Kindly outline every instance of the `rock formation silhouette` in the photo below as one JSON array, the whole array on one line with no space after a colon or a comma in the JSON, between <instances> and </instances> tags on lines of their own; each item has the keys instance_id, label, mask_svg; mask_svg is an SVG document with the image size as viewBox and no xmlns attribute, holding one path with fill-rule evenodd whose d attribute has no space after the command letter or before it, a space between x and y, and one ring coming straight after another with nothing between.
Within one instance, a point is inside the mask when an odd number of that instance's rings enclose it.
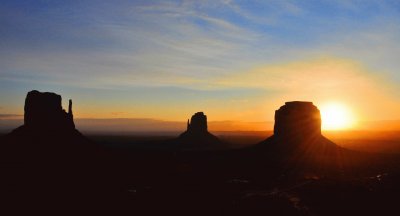
<instances>
[{"instance_id":1,"label":"rock formation silhouette","mask_svg":"<svg viewBox=\"0 0 400 216\"><path fill-rule=\"evenodd\" d=\"M69 101L69 105L68 112L62 109L61 102L61 96L54 93L34 91L27 93L25 103L24 124L1 138L0 143L0 164L2 175L0 182L2 186L1 189L6 188L6 197L10 197L16 194L19 203L21 198L26 196L29 203L35 201L38 203L51 202L54 196L56 201L62 199L69 200L75 194L79 194L83 197L95 193L98 187L104 183L100 180L105 178L102 174L107 169L101 165L104 152L100 147L85 137L75 128L72 111L72 100ZM42 194L43 199L41 202L39 197L31 196L34 194ZM56 192L60 189L63 192Z\"/></svg>"},{"instance_id":2,"label":"rock formation silhouette","mask_svg":"<svg viewBox=\"0 0 400 216\"><path fill-rule=\"evenodd\" d=\"M321 119L320 112L316 106L311 102L294 101L292 102L287 102L275 112L275 117L274 134L270 137L255 146L258 152L273 160L282 161L286 164L292 164L290 166L322 167L326 168L343 164L343 159L349 159L348 155L357 155L340 147L326 138L321 133Z\"/></svg>"},{"instance_id":3,"label":"rock formation silhouette","mask_svg":"<svg viewBox=\"0 0 400 216\"><path fill-rule=\"evenodd\" d=\"M295 101L287 102L277 110L276 109L275 114L274 133L272 137L275 141L279 142L286 146L290 144L297 145L301 145L307 143L313 142L323 137L321 133L321 118L319 109L311 102ZM295 148L294 146L291 147Z\"/></svg>"},{"instance_id":4,"label":"rock formation silhouette","mask_svg":"<svg viewBox=\"0 0 400 216\"><path fill-rule=\"evenodd\" d=\"M75 129L73 118L72 109L72 100L69 100L69 104L68 113L63 110L61 103L62 99L61 96L54 93L46 92L42 93L38 91L34 90L28 93L25 101L24 114L24 123L25 127L33 129L65 130L71 130Z\"/></svg>"},{"instance_id":5,"label":"rock formation silhouette","mask_svg":"<svg viewBox=\"0 0 400 216\"><path fill-rule=\"evenodd\" d=\"M191 117L190 122L188 118L187 126L187 130L184 132L176 139L172 142L179 144L180 149L193 150L199 150L197 149L205 150L218 149L224 147L222 142L215 136L208 131L207 124L207 116L202 112L197 112Z\"/></svg>"},{"instance_id":6,"label":"rock formation silhouette","mask_svg":"<svg viewBox=\"0 0 400 216\"><path fill-rule=\"evenodd\" d=\"M274 135L275 137L284 141L288 139L300 141L307 140L313 137L317 136L321 136L321 119L320 112L316 106L311 102L292 101L294 102L287 102L277 110L275 112L275 116Z\"/></svg>"},{"instance_id":7,"label":"rock formation silhouette","mask_svg":"<svg viewBox=\"0 0 400 216\"><path fill-rule=\"evenodd\" d=\"M207 131L207 116L202 112L197 112L191 117L190 122L188 118L187 127L187 131L193 133L206 133Z\"/></svg>"},{"instance_id":8,"label":"rock formation silhouette","mask_svg":"<svg viewBox=\"0 0 400 216\"><path fill-rule=\"evenodd\" d=\"M61 96L54 93L46 92L41 92L34 90L27 93L25 101L24 112L24 124L3 137L3 142L0 148L2 148L1 152L3 156L1 160L8 160L14 163L48 162L47 159L51 158L57 161L65 160L70 161L72 157L80 157L84 158L86 154L90 154L95 146L79 132L75 127L72 110L72 100L69 100L69 105L68 112L62 109L62 100Z\"/></svg>"}]
</instances>

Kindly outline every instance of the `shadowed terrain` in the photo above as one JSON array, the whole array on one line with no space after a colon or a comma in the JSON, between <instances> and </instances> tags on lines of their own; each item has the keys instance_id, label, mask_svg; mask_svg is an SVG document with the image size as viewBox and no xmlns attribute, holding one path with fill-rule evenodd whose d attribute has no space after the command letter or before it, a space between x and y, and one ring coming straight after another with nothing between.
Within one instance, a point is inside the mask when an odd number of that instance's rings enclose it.
<instances>
[{"instance_id":1,"label":"shadowed terrain","mask_svg":"<svg viewBox=\"0 0 400 216\"><path fill-rule=\"evenodd\" d=\"M169 137L125 139L121 137L111 137L93 136L93 142L81 134L74 126L71 100L67 112L62 109L60 96L53 93L42 93L33 91L28 93L25 103L25 121L24 125L1 137L0 154L0 166L2 175L0 187L2 200L17 212L78 212L119 214L126 213L145 215L173 214L178 215L388 215L399 212L397 205L400 175L399 157L395 155L365 153L346 149L335 144L321 134L321 120L318 108L310 102L288 102L275 112L275 125L273 135L256 144L241 148L229 146L229 138L224 141L209 133L207 127L207 117L201 112L196 113L188 123L187 130L174 140Z\"/></svg>"}]
</instances>

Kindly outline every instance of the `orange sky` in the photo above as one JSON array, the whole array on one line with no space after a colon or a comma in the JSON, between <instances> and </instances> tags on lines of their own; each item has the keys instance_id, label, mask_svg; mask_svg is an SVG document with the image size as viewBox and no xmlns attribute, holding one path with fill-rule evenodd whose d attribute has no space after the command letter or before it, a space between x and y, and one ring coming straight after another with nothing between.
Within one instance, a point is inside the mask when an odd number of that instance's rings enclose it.
<instances>
[{"instance_id":1,"label":"orange sky","mask_svg":"<svg viewBox=\"0 0 400 216\"><path fill-rule=\"evenodd\" d=\"M11 1L2 5L3 12L0 57L0 121L11 116L21 118L26 93L34 89L45 92L53 92L62 95L64 108L70 98L74 103L75 118L126 118L153 119L171 122L184 122L195 112L202 111L214 122L228 121L236 123L231 128L242 128L249 122L273 122L274 111L288 101L312 101L324 113L331 108L327 104L340 104L344 109L349 123L339 128L354 129L366 127L362 122L400 120L400 66L398 58L400 54L400 27L398 4L392 1L367 1L362 3L343 1L319 1L314 3L286 1L263 2L215 1L211 5L208 1L127 2L95 4L90 2L77 5L68 1L55 3L50 1L42 4L30 4L23 1ZM259 126L245 126L253 129Z\"/></svg>"}]
</instances>

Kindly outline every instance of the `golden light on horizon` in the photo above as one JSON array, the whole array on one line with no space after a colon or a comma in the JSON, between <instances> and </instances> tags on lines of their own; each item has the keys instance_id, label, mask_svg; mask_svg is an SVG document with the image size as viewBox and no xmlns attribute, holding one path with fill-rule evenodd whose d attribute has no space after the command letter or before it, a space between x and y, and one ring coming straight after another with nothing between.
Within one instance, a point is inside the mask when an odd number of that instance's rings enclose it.
<instances>
[{"instance_id":1,"label":"golden light on horizon","mask_svg":"<svg viewBox=\"0 0 400 216\"><path fill-rule=\"evenodd\" d=\"M354 124L355 118L352 114L349 108L343 104L339 103L329 103L324 105L320 107L320 109L322 121L322 130L341 130L351 128Z\"/></svg>"}]
</instances>

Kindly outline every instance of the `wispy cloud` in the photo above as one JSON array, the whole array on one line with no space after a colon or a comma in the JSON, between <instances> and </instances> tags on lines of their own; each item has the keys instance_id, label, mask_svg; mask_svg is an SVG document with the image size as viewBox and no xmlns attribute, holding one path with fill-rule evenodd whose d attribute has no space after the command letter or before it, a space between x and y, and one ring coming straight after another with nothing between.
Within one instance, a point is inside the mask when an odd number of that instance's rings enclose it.
<instances>
[{"instance_id":1,"label":"wispy cloud","mask_svg":"<svg viewBox=\"0 0 400 216\"><path fill-rule=\"evenodd\" d=\"M263 89L276 92L275 96L270 98L272 104L279 100L281 104L285 101L296 100L314 101L319 104L331 101L340 101L350 105L357 110L361 118L368 118L373 119L377 117L386 119L393 117L400 118L395 110L400 109L400 99L392 92L393 88L398 88L388 77L382 76L378 73L370 71L364 64L350 59L331 57L333 56L326 56L316 58L278 64L268 65L245 72L235 74L229 77L225 77L218 81L221 85Z\"/></svg>"},{"instance_id":2,"label":"wispy cloud","mask_svg":"<svg viewBox=\"0 0 400 216\"><path fill-rule=\"evenodd\" d=\"M233 98L238 101L247 100L255 106L238 104L252 111L240 111L249 113L261 106L260 91L270 98L304 98L321 88L323 94L338 97L345 94L341 89L353 85L352 89L362 94L361 88L382 89L390 100L398 102L400 77L397 70L400 66L397 58L400 53L399 40L400 36L398 3L391 1L378 2L374 1L256 1L250 2L224 0L220 1L174 1L96 2L81 2L45 3L47 5L6 2L0 9L2 32L0 36L0 82L23 90L33 88L51 88L61 92L74 88L98 93L90 93L97 100L103 99L104 89L114 91L122 101L131 98L119 90L150 92L155 101L163 101L162 89L169 87L186 91L195 90L196 99L220 105L219 110L224 107L221 98L214 98L209 92L229 91L231 95L245 92L245 96ZM192 95L182 96L181 101L163 102L171 106L181 106L187 100L191 101ZM156 104L137 94L133 94L144 107ZM2 112L14 112L8 106ZM165 90L172 94L176 94L176 90ZM0 90L7 88L2 85ZM344 97L357 96L353 94ZM327 57L322 61L321 56Z\"/></svg>"},{"instance_id":3,"label":"wispy cloud","mask_svg":"<svg viewBox=\"0 0 400 216\"><path fill-rule=\"evenodd\" d=\"M105 85L115 83L116 79L122 83L129 82L133 84L146 82L153 83L169 84L173 80L186 80L207 78L216 74L226 73L232 66L239 58L239 53L243 53L246 49L246 44L254 40L257 35L254 31L244 29L226 20L214 17L189 8L170 3L150 6L127 7L123 22L112 23L103 21L104 17L100 17L96 20L90 20L92 27L96 30L74 29L66 34L75 36L76 31L86 31L94 41L98 40L99 34L106 34L111 38L98 46L100 47L110 42L115 44L114 48L98 49L78 48L74 50L66 49L62 51L45 47L38 55L37 50L23 48L24 50L10 50L6 53L2 53L4 67L13 71L14 76L3 74L6 78L18 79L18 77L27 74L42 75L45 79L40 78L39 80L79 84L83 86L90 86L90 84ZM85 38L79 37L75 40L85 42ZM75 79L79 76L85 79Z\"/></svg>"},{"instance_id":4,"label":"wispy cloud","mask_svg":"<svg viewBox=\"0 0 400 216\"><path fill-rule=\"evenodd\" d=\"M164 85L177 85L199 83L207 84L214 76L225 75L237 70L246 69L261 62L271 62L277 59L290 58L291 49L296 51L296 47L289 47L276 41L276 31L266 31L246 25L243 20L263 19L273 13L274 19L282 19L286 14L297 15L304 10L301 6L288 2L256 3L266 11L260 11L250 4L241 4L231 1L203 1L165 2L161 1L153 4L102 4L92 7L84 4L82 8L88 13L72 8L66 8L61 14L71 11L73 18L60 17L53 11L44 12L49 19L41 19L39 23L45 22L49 33L62 36L60 41L55 37L46 36L49 40L31 38L42 45L40 51L29 46L5 50L0 54L6 73L1 75L7 79L21 79L30 80L31 75L37 76L39 81L88 87L114 85L118 82L122 85L135 85L141 83ZM18 18L23 22L30 22L26 14ZM51 22L54 15L59 21L58 26ZM79 20L83 20L82 24L74 25ZM38 34L34 28L29 33ZM102 13L101 17L95 14ZM42 17L35 14L38 19ZM235 14L240 16L235 19Z\"/></svg>"},{"instance_id":5,"label":"wispy cloud","mask_svg":"<svg viewBox=\"0 0 400 216\"><path fill-rule=\"evenodd\" d=\"M0 119L5 119L16 118L20 118L24 115L14 114L0 114Z\"/></svg>"}]
</instances>

